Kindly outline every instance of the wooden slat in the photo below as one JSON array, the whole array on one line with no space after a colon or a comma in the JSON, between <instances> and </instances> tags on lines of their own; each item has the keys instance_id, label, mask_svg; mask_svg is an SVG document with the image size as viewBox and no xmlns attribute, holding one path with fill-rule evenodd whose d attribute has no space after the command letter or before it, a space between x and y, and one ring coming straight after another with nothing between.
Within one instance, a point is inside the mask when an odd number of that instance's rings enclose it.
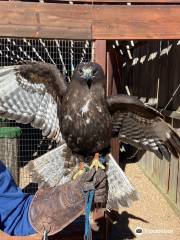
<instances>
[{"instance_id":1,"label":"wooden slat","mask_svg":"<svg viewBox=\"0 0 180 240\"><path fill-rule=\"evenodd\" d=\"M170 167L170 173L169 188L168 194L173 201L176 202L177 196L177 182L178 184L177 180L178 182L177 176L178 178L178 159L177 159L173 157L171 158Z\"/></svg>"},{"instance_id":2,"label":"wooden slat","mask_svg":"<svg viewBox=\"0 0 180 240\"><path fill-rule=\"evenodd\" d=\"M180 210L180 157L179 159L179 166L178 173L178 177L177 182L178 180L177 191L177 206Z\"/></svg>"},{"instance_id":3,"label":"wooden slat","mask_svg":"<svg viewBox=\"0 0 180 240\"><path fill-rule=\"evenodd\" d=\"M0 2L0 31L2 36L27 37L38 37L68 39L150 39L180 39L180 6L155 6L136 6L138 5L131 6L117 5L119 6L103 5L93 5L95 6L78 4L71 5L67 4L56 4L46 3L42 4L36 3L8 2Z\"/></svg>"},{"instance_id":4,"label":"wooden slat","mask_svg":"<svg viewBox=\"0 0 180 240\"><path fill-rule=\"evenodd\" d=\"M91 39L91 27L92 21L90 9L88 6L73 6L66 4L61 5L59 4L46 4L30 3L8 2L0 2L0 28L1 36L27 37L36 37L70 39Z\"/></svg>"},{"instance_id":5,"label":"wooden slat","mask_svg":"<svg viewBox=\"0 0 180 240\"><path fill-rule=\"evenodd\" d=\"M179 210L180 210L180 156L179 159L175 159L175 164L176 170L175 168L176 176L174 176L174 180L176 184L174 187L175 188L176 186L176 195L173 190L174 196L176 196L176 203ZM180 121L178 120L176 120L171 123L173 123L173 127L175 128L178 135L180 136ZM171 184L173 184L172 182Z\"/></svg>"},{"instance_id":6,"label":"wooden slat","mask_svg":"<svg viewBox=\"0 0 180 240\"><path fill-rule=\"evenodd\" d=\"M153 169L152 178L154 183L158 185L159 185L160 179L160 173L159 175L160 169L160 161L162 161L153 154L151 156L153 160Z\"/></svg>"},{"instance_id":7,"label":"wooden slat","mask_svg":"<svg viewBox=\"0 0 180 240\"><path fill-rule=\"evenodd\" d=\"M119 93L118 90L119 90L116 85L116 80L119 81L121 81L120 76L117 80L114 69L112 68L116 68L116 72L117 72L118 66L115 66L113 61L111 61L116 59L116 58L115 54L110 51L110 49L107 49L107 57L106 55L107 61L107 95L115 95ZM118 138L113 138L111 141L111 145L112 153L114 157L119 164L120 160L120 142ZM120 58L119 64L123 63L122 62Z\"/></svg>"},{"instance_id":8,"label":"wooden slat","mask_svg":"<svg viewBox=\"0 0 180 240\"><path fill-rule=\"evenodd\" d=\"M112 84L113 74L113 68L111 60L109 50L107 53L107 81L106 92L107 96L110 96L112 93L112 86L113 82Z\"/></svg>"},{"instance_id":9,"label":"wooden slat","mask_svg":"<svg viewBox=\"0 0 180 240\"><path fill-rule=\"evenodd\" d=\"M128 2L135 3L152 3L150 4L157 3L180 3L180 0L72 0L72 2L77 3L87 3L91 4L98 3L106 3L104 4L109 3L109 4L116 3L130 3ZM57 0L55 1L60 3L63 2L68 2L69 4L69 0ZM45 0L45 2L51 2L51 0ZM19 1L17 0L12 0L15 1ZM0 1L4 1L2 0L0 0Z\"/></svg>"},{"instance_id":10,"label":"wooden slat","mask_svg":"<svg viewBox=\"0 0 180 240\"><path fill-rule=\"evenodd\" d=\"M152 177L153 173L153 169L155 168L153 168L154 164L155 159L156 161L154 154L151 152L147 151L143 157L145 162L145 169L149 177Z\"/></svg>"},{"instance_id":11,"label":"wooden slat","mask_svg":"<svg viewBox=\"0 0 180 240\"><path fill-rule=\"evenodd\" d=\"M160 176L160 184L159 186L164 193L167 193L168 192L169 182L169 170L170 166L168 165L170 165L168 161L164 159L165 160L160 160L160 168L159 172Z\"/></svg>"},{"instance_id":12,"label":"wooden slat","mask_svg":"<svg viewBox=\"0 0 180 240\"><path fill-rule=\"evenodd\" d=\"M178 39L180 36L180 27L179 29L180 21L180 6L139 6L109 6L93 7L93 14L92 37L95 39L157 39Z\"/></svg>"}]
</instances>

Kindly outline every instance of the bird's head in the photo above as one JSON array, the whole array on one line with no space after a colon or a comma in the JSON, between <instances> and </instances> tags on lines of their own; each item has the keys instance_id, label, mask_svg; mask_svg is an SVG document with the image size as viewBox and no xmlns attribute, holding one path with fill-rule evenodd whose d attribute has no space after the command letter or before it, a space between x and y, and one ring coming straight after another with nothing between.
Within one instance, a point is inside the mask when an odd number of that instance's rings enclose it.
<instances>
[{"instance_id":1,"label":"bird's head","mask_svg":"<svg viewBox=\"0 0 180 240\"><path fill-rule=\"evenodd\" d=\"M72 80L78 81L80 84L85 86L89 88L89 91L93 86L97 85L101 85L104 89L105 83L105 76L102 68L99 64L92 62L85 62L77 65L76 69L74 71L72 78Z\"/></svg>"}]
</instances>

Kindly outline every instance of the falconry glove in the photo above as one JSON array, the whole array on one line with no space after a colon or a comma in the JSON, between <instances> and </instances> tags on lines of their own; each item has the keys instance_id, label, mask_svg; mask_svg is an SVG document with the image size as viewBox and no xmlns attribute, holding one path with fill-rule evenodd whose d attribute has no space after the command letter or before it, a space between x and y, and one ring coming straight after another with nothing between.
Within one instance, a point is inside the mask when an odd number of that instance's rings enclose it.
<instances>
[{"instance_id":1,"label":"falconry glove","mask_svg":"<svg viewBox=\"0 0 180 240\"><path fill-rule=\"evenodd\" d=\"M97 172L93 167L93 169L87 172L82 176L81 181L82 187L84 192L90 191L91 190L95 190L94 199L94 203L104 203L106 202L107 194L107 180L105 171L99 168Z\"/></svg>"},{"instance_id":2,"label":"falconry glove","mask_svg":"<svg viewBox=\"0 0 180 240\"><path fill-rule=\"evenodd\" d=\"M77 218L84 213L85 206L86 192L93 190L95 191L94 199L101 202L105 200L104 193L106 193L106 176L104 171L100 169L97 171L93 169L83 174L81 178L69 182L59 186L46 188L38 190L33 199L29 212L29 218L32 225L35 230L39 233L43 234L44 230L48 232L48 235L52 235L60 231L71 223Z\"/></svg>"}]
</instances>

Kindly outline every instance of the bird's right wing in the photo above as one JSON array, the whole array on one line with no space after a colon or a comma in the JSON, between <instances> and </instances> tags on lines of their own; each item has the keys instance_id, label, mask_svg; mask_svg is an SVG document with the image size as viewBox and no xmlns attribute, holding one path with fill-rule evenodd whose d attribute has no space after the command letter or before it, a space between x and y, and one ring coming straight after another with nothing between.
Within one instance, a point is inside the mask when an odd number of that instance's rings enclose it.
<instances>
[{"instance_id":1,"label":"bird's right wing","mask_svg":"<svg viewBox=\"0 0 180 240\"><path fill-rule=\"evenodd\" d=\"M7 119L14 120L19 123L27 124L29 123L35 128L41 129L43 135L55 140L58 142L61 140L61 135L59 123L59 119L61 108L61 100L66 90L66 86L63 77L57 68L53 65L45 63L37 62L23 65L0 67L0 117L3 117Z\"/></svg>"}]
</instances>

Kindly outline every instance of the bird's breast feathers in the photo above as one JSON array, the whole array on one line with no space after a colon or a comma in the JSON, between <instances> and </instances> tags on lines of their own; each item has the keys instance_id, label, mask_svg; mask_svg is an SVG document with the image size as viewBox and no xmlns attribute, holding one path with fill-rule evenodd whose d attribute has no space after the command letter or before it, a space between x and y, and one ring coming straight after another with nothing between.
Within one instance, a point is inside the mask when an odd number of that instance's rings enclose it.
<instances>
[{"instance_id":1,"label":"bird's breast feathers","mask_svg":"<svg viewBox=\"0 0 180 240\"><path fill-rule=\"evenodd\" d=\"M72 102L72 99L68 98L68 99L63 107L62 128L62 133L67 143L74 151L78 151L78 149L89 152L91 148L92 152L100 150L109 145L109 141L111 133L111 118L105 103L104 101L96 101L93 97L89 96L84 97L75 99L77 100Z\"/></svg>"}]
</instances>

